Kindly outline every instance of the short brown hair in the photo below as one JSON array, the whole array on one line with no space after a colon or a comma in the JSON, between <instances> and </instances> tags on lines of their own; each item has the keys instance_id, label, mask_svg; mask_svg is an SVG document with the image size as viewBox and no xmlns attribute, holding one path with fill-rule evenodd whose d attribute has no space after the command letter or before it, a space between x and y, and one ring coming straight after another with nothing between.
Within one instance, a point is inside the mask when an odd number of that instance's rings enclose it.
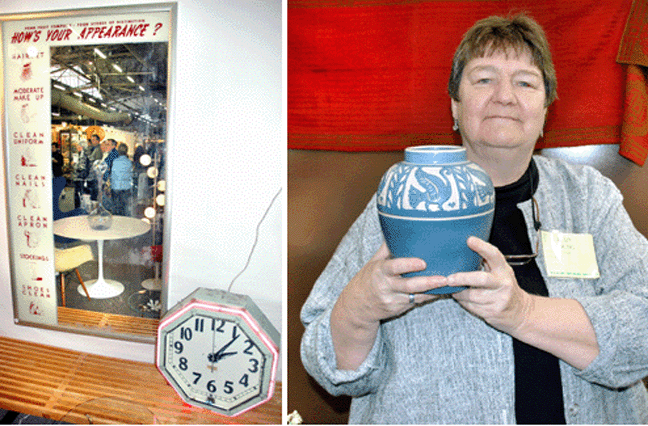
<instances>
[{"instance_id":1,"label":"short brown hair","mask_svg":"<svg viewBox=\"0 0 648 426\"><path fill-rule=\"evenodd\" d=\"M129 148L127 144L125 143L119 143L116 149L120 155L127 155L128 153Z\"/></svg>"},{"instance_id":2,"label":"short brown hair","mask_svg":"<svg viewBox=\"0 0 648 426\"><path fill-rule=\"evenodd\" d=\"M548 107L557 97L557 82L548 42L542 28L535 20L524 14L520 14L509 18L492 16L476 22L465 34L454 55L451 73L448 85L448 93L452 99L459 101L459 87L463 71L466 65L471 59L490 55L497 51L505 51L509 48L513 48L517 55L522 54L526 48L531 54L532 63L540 69L543 75L545 90L545 106Z\"/></svg>"}]
</instances>

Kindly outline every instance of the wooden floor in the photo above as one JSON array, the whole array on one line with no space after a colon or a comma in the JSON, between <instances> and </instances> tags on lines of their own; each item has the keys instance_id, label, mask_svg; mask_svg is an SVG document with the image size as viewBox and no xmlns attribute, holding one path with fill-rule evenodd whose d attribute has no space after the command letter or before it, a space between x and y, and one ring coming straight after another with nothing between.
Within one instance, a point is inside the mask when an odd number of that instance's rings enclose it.
<instances>
[{"instance_id":1,"label":"wooden floor","mask_svg":"<svg viewBox=\"0 0 648 426\"><path fill-rule=\"evenodd\" d=\"M232 418L221 416L204 409L185 404L167 383L153 364L130 361L100 356L0 337L0 407L5 409L64 422L87 424L282 424L282 385L278 382L273 398L262 406Z\"/></svg>"}]
</instances>

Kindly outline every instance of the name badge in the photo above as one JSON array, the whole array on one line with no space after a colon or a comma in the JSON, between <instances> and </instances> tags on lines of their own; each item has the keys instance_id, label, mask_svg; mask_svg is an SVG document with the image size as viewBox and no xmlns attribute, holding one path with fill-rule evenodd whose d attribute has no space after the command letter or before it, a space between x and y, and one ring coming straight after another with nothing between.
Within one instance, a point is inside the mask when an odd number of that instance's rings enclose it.
<instances>
[{"instance_id":1,"label":"name badge","mask_svg":"<svg viewBox=\"0 0 648 426\"><path fill-rule=\"evenodd\" d=\"M564 233L555 230L550 232L545 231L541 231L542 248L546 266L549 277L568 278L584 278L589 279L600 278L595 252L592 234L582 234Z\"/></svg>"}]
</instances>

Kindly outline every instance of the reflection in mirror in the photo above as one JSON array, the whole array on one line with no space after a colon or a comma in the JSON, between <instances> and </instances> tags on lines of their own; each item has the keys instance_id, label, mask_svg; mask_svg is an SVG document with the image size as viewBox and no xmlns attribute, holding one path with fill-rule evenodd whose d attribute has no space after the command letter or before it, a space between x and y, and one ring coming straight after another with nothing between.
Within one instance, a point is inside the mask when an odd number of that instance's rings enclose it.
<instances>
[{"instance_id":1,"label":"reflection in mirror","mask_svg":"<svg viewBox=\"0 0 648 426\"><path fill-rule=\"evenodd\" d=\"M161 274L165 193L165 160L168 42L50 47L52 160L53 170L53 225L58 303L58 325L65 328L144 336L144 340L153 339L160 314Z\"/></svg>"}]
</instances>

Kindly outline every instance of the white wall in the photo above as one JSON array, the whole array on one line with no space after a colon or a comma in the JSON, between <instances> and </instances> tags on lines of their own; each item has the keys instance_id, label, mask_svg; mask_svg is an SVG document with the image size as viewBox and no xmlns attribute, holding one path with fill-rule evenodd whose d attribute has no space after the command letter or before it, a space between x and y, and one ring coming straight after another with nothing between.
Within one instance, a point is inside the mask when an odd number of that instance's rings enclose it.
<instances>
[{"instance_id":1,"label":"white wall","mask_svg":"<svg viewBox=\"0 0 648 426\"><path fill-rule=\"evenodd\" d=\"M247 269L234 283L233 292L250 294L281 333L284 244L283 240L285 187L285 117L282 113L282 0L178 0L177 56L175 61L173 119L170 144L171 159L171 181L167 208L171 215L169 305L173 304L199 286L225 289L245 265L255 240L257 226L276 193L281 192L259 228L259 239ZM14 325L11 297L7 231L3 225L0 229L0 335L109 356L148 362L154 362L154 346ZM127 2L114 0L1 0L0 14L123 5ZM0 196L0 222L7 224L5 168L1 163ZM132 0L128 4L154 3L146 0Z\"/></svg>"}]
</instances>

